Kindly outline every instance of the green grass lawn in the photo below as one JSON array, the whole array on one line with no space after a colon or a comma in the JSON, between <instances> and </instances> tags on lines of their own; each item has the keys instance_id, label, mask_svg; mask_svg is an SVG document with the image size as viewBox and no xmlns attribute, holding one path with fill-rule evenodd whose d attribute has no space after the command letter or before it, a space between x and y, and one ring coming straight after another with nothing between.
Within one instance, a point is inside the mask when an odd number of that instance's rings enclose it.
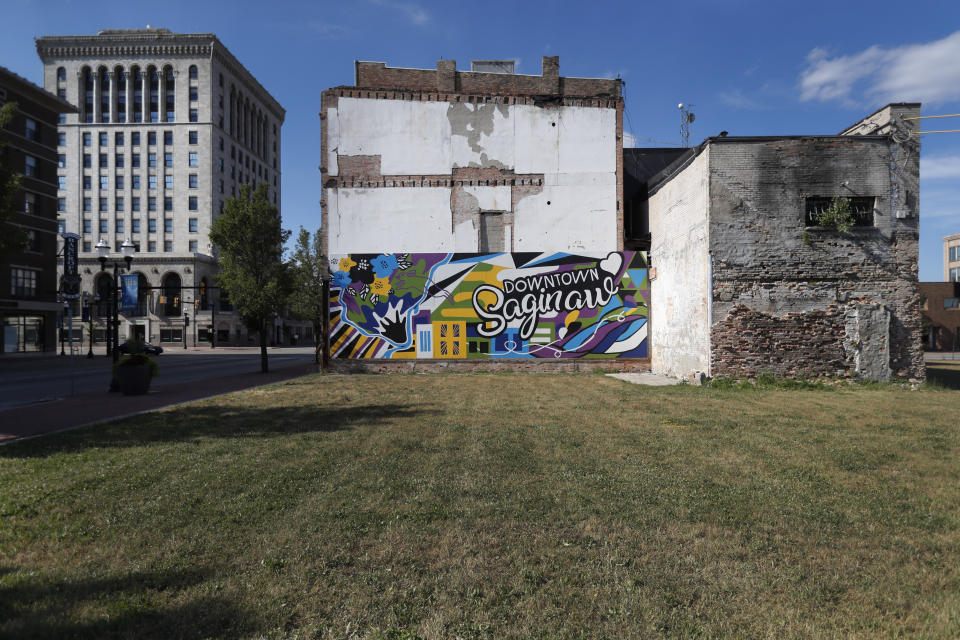
<instances>
[{"instance_id":1,"label":"green grass lawn","mask_svg":"<svg viewBox=\"0 0 960 640\"><path fill-rule=\"evenodd\" d=\"M0 447L0 637L529 638L817 638L960 638L960 393L938 389L850 388L829 390L646 388L594 374L393 375L311 376L91 428Z\"/></svg>"}]
</instances>

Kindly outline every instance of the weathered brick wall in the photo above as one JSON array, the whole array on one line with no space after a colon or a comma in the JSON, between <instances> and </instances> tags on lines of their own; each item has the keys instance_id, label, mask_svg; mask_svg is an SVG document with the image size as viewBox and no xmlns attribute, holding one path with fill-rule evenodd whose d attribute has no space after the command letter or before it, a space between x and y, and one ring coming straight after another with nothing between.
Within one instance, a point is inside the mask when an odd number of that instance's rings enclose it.
<instances>
[{"instance_id":1,"label":"weathered brick wall","mask_svg":"<svg viewBox=\"0 0 960 640\"><path fill-rule=\"evenodd\" d=\"M438 60L436 70L393 68L379 62L356 62L356 87L375 89L398 89L406 91L519 96L545 96L554 95L576 97L598 96L620 98L620 81L616 79L568 78L559 76L559 58L555 57L543 57L542 75L528 75L457 71L455 60Z\"/></svg>"},{"instance_id":2,"label":"weathered brick wall","mask_svg":"<svg viewBox=\"0 0 960 640\"><path fill-rule=\"evenodd\" d=\"M716 375L755 375L760 372L770 371L789 376L846 375L854 363L844 349L845 325L844 309L837 305L828 305L824 308L781 314L774 314L754 309L742 304L736 304L713 328L714 341L713 354Z\"/></svg>"},{"instance_id":3,"label":"weathered brick wall","mask_svg":"<svg viewBox=\"0 0 960 640\"><path fill-rule=\"evenodd\" d=\"M917 282L917 151L886 137L841 137L714 140L710 146L710 245L713 273L712 373L740 376L769 371L786 375L813 374L923 377L924 371L920 335ZM805 225L805 201L808 196L875 196L874 227L855 228L846 234Z\"/></svg>"}]
</instances>

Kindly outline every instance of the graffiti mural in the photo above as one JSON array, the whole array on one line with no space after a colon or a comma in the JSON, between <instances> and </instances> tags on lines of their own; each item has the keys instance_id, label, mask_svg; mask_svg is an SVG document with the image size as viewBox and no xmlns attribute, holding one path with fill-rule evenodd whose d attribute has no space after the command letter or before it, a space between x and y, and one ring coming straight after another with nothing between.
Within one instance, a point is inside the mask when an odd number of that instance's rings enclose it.
<instances>
[{"instance_id":1,"label":"graffiti mural","mask_svg":"<svg viewBox=\"0 0 960 640\"><path fill-rule=\"evenodd\" d=\"M331 258L330 356L340 358L432 359L495 358L646 358L648 354L648 319L649 285L647 260L641 252L615 252L599 257L563 253L435 254L353 254Z\"/></svg>"}]
</instances>

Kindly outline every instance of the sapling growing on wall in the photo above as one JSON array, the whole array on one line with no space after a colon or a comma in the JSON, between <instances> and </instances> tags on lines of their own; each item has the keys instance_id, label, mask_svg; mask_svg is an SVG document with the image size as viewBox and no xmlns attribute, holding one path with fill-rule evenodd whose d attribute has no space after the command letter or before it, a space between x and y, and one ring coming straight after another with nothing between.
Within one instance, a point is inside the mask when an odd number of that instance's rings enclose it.
<instances>
[{"instance_id":1,"label":"sapling growing on wall","mask_svg":"<svg viewBox=\"0 0 960 640\"><path fill-rule=\"evenodd\" d=\"M817 225L823 227L830 227L834 228L841 233L845 233L854 226L855 220L849 199L841 196L834 196L829 205L815 215L814 219Z\"/></svg>"}]
</instances>

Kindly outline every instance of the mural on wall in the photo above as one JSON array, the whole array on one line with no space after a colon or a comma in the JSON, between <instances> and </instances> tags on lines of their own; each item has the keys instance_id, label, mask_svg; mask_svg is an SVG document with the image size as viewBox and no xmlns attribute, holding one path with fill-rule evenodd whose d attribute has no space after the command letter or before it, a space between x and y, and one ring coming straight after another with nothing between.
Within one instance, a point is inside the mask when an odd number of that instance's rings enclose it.
<instances>
[{"instance_id":1,"label":"mural on wall","mask_svg":"<svg viewBox=\"0 0 960 640\"><path fill-rule=\"evenodd\" d=\"M647 358L649 285L647 261L641 252L615 252L600 257L562 253L430 254L355 254L331 257L330 356L344 358L432 359L498 358Z\"/></svg>"}]
</instances>

